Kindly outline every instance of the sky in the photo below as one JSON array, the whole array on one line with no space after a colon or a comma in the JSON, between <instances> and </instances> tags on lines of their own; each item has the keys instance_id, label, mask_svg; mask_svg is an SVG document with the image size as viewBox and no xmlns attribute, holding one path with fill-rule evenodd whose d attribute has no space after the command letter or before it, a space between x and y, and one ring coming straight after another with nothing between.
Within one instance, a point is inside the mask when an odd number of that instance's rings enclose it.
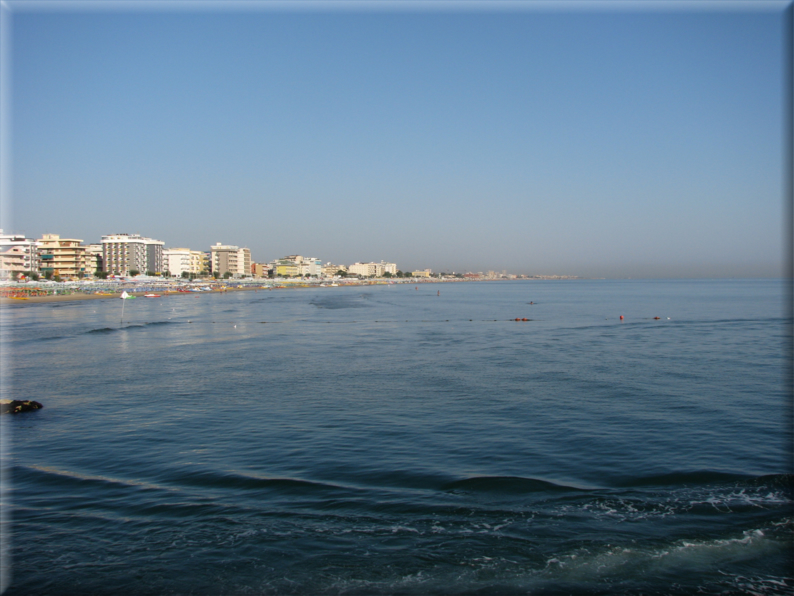
<instances>
[{"instance_id":1,"label":"sky","mask_svg":"<svg viewBox=\"0 0 794 596\"><path fill-rule=\"evenodd\" d=\"M784 30L786 2L657 4L595 2L583 4L509 3L335 4L150 4L136 9L110 4L4 2L6 113L2 134L6 154L2 228L36 238L47 232L98 243L104 234L137 233L165 241L165 246L207 250L216 242L249 247L256 263L298 253L338 264L385 260L404 270L465 271L507 270L517 274L595 277L775 277L783 274L786 249L785 87Z\"/></svg>"}]
</instances>

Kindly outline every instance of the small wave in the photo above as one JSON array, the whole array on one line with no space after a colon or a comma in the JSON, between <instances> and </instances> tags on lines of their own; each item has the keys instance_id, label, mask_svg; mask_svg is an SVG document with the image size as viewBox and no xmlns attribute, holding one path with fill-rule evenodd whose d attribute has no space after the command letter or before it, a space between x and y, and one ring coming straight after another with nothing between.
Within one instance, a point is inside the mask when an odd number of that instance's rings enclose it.
<instances>
[{"instance_id":1,"label":"small wave","mask_svg":"<svg viewBox=\"0 0 794 596\"><path fill-rule=\"evenodd\" d=\"M219 489L230 489L257 490L266 489L289 492L303 492L321 490L340 490L341 487L329 484L315 482L289 478L265 478L236 473L201 472L172 475L167 478L167 482L182 485L186 485Z\"/></svg>"},{"instance_id":2,"label":"small wave","mask_svg":"<svg viewBox=\"0 0 794 596\"><path fill-rule=\"evenodd\" d=\"M167 325L180 323L179 321L167 320L162 321L153 321L141 323L137 323L126 325L125 324L124 328L143 328L153 326Z\"/></svg>"},{"instance_id":3,"label":"small wave","mask_svg":"<svg viewBox=\"0 0 794 596\"><path fill-rule=\"evenodd\" d=\"M594 580L635 576L655 577L662 580L690 576L695 572L702 576L698 588L681 586L680 590L671 589L669 593L709 593L738 594L734 591L714 591L716 574L703 572L737 560L749 561L776 555L786 550L786 542L771 540L762 529L751 529L732 536L706 539L681 539L671 543L652 546L639 544L588 546L562 553L558 553L548 559L541 576L556 583L572 581L591 586ZM769 594L779 594L790 593L791 577L763 578L770 589Z\"/></svg>"},{"instance_id":4,"label":"small wave","mask_svg":"<svg viewBox=\"0 0 794 596\"><path fill-rule=\"evenodd\" d=\"M587 514L596 519L608 519L620 521L635 521L657 517L684 515L715 515L751 513L767 510L771 511L790 506L792 499L790 475L773 475L758 477L743 477L740 481L733 480L726 482L683 483L642 485L642 488L633 487L628 491L617 489L596 490L590 497L560 504L559 512L563 514Z\"/></svg>"},{"instance_id":5,"label":"small wave","mask_svg":"<svg viewBox=\"0 0 794 596\"><path fill-rule=\"evenodd\" d=\"M64 339L71 336L67 335L57 335L55 336L50 336L38 338L35 338L34 341L49 341L53 340ZM25 341L29 341L29 338L25 338Z\"/></svg>"},{"instance_id":6,"label":"small wave","mask_svg":"<svg viewBox=\"0 0 794 596\"><path fill-rule=\"evenodd\" d=\"M11 468L15 478L35 478L36 482L44 485L63 488L70 483L77 483L90 486L94 485L97 489L111 487L128 489L134 487L157 490L173 490L164 486L140 480L117 478L101 475L83 473L75 471L35 465L26 466L16 465Z\"/></svg>"},{"instance_id":7,"label":"small wave","mask_svg":"<svg viewBox=\"0 0 794 596\"><path fill-rule=\"evenodd\" d=\"M554 483L538 479L518 477L474 477L453 482L446 485L441 489L450 492L478 492L511 493L558 492L565 491L581 491L586 489Z\"/></svg>"},{"instance_id":8,"label":"small wave","mask_svg":"<svg viewBox=\"0 0 794 596\"><path fill-rule=\"evenodd\" d=\"M354 302L350 300L328 300L326 301L317 301L311 302L312 305L320 309L337 310L342 309L361 308L365 308L371 305L358 302Z\"/></svg>"},{"instance_id":9,"label":"small wave","mask_svg":"<svg viewBox=\"0 0 794 596\"><path fill-rule=\"evenodd\" d=\"M125 325L118 327L104 327L85 331L86 334L99 334L115 332L121 329L130 329L141 328L164 325L176 324L180 321L164 320L166 321L154 321L142 323L125 324ZM48 338L46 339L57 339L58 337Z\"/></svg>"}]
</instances>

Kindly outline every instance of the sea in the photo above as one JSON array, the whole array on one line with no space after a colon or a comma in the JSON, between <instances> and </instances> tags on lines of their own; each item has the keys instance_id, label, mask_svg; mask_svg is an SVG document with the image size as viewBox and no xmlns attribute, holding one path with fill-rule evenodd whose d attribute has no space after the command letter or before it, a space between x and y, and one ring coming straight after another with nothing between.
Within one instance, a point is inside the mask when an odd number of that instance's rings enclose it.
<instances>
[{"instance_id":1,"label":"sea","mask_svg":"<svg viewBox=\"0 0 794 596\"><path fill-rule=\"evenodd\" d=\"M303 288L171 295L155 298L14 304L1 308L4 398L39 400L42 410L2 417L3 574L7 595L615 595L791 595L794 591L793 558L791 308L785 280L522 280Z\"/></svg>"}]
</instances>

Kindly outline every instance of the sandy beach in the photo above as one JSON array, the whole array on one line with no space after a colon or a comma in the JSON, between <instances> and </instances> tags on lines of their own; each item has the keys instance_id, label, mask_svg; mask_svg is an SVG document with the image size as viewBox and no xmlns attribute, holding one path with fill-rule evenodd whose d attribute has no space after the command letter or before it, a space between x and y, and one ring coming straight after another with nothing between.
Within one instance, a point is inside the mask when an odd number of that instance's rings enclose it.
<instances>
[{"instance_id":1,"label":"sandy beach","mask_svg":"<svg viewBox=\"0 0 794 596\"><path fill-rule=\"evenodd\" d=\"M22 306L37 303L58 302L82 300L113 299L120 299L121 293L109 294L85 293L75 292L74 293L21 297L16 298L0 296L0 306ZM263 288L228 288L226 289L216 289L200 292L189 292L165 291L157 292L157 297L180 296L195 296L204 293L217 293L258 290ZM126 290L128 294L137 298L144 298L147 292L137 292Z\"/></svg>"},{"instance_id":2,"label":"sandy beach","mask_svg":"<svg viewBox=\"0 0 794 596\"><path fill-rule=\"evenodd\" d=\"M157 289L136 290L128 288L122 288L115 292L111 293L82 292L78 289L60 294L32 295L15 297L0 295L0 306L22 306L39 303L72 301L79 300L120 299L122 290L137 298L144 298L147 293L157 294L157 297L180 296L194 296L206 293L224 293L244 291L262 291L305 288L306 287L329 287L318 284L290 283L278 282L279 285L268 286L252 285L214 288L200 292ZM353 282L349 281L332 287L343 287L353 285L369 285L374 282L368 281ZM409 282L400 282L412 284L437 283L441 280L413 280ZM28 288L4 288L5 294L13 294L16 289L23 295Z\"/></svg>"}]
</instances>

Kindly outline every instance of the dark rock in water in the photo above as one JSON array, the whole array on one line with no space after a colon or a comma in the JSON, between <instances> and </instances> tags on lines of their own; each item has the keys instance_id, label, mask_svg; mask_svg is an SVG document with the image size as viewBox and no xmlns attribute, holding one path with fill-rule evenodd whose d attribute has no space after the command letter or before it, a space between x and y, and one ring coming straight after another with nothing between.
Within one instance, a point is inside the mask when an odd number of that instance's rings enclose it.
<instances>
[{"instance_id":1,"label":"dark rock in water","mask_svg":"<svg viewBox=\"0 0 794 596\"><path fill-rule=\"evenodd\" d=\"M30 400L0 400L0 414L17 413L39 409L43 407L41 403Z\"/></svg>"}]
</instances>

